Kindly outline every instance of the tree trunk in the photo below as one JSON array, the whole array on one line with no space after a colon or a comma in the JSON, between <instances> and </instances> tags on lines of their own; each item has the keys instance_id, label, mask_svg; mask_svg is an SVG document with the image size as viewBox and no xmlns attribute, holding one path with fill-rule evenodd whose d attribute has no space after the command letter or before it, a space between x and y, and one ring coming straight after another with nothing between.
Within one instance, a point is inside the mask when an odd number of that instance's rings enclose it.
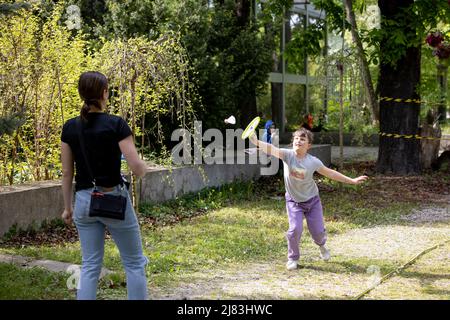
<instances>
[{"instance_id":1,"label":"tree trunk","mask_svg":"<svg viewBox=\"0 0 450 320\"><path fill-rule=\"evenodd\" d=\"M438 138L433 140L425 139L421 140L421 164L424 169L428 169L431 168L438 158L439 154L440 144L440 140L438 140L441 136L441 130L438 124L435 125L425 122L420 132L421 136L432 137Z\"/></svg>"},{"instance_id":2,"label":"tree trunk","mask_svg":"<svg viewBox=\"0 0 450 320\"><path fill-rule=\"evenodd\" d=\"M271 113L272 119L278 127L281 125L281 113L280 111L282 103L282 85L281 83L277 83L271 82ZM278 69L274 69L274 72L279 72Z\"/></svg>"},{"instance_id":3,"label":"tree trunk","mask_svg":"<svg viewBox=\"0 0 450 320\"><path fill-rule=\"evenodd\" d=\"M248 125L253 118L256 117L257 113L256 94L253 89L253 92L247 92L247 96L241 96L238 102L238 107L241 112L240 121L244 128Z\"/></svg>"},{"instance_id":4,"label":"tree trunk","mask_svg":"<svg viewBox=\"0 0 450 320\"><path fill-rule=\"evenodd\" d=\"M381 41L380 50L381 54L379 82L380 96L407 99L421 99L416 91L420 78L420 47L407 47L405 54L393 65L383 57L384 53L388 54L388 50L385 46L386 41ZM420 143L418 139L401 137L386 136L380 135L379 152L377 164L377 171L381 173L402 175L411 174L419 174L421 170L420 161ZM391 134L414 135L418 134L420 105L415 103L380 101L380 133ZM382 20L391 18L413 3L413 0L379 0L378 3L381 11L382 27L387 32L399 30L389 30ZM407 29L407 24L404 24L404 34L412 31Z\"/></svg>"},{"instance_id":5,"label":"tree trunk","mask_svg":"<svg viewBox=\"0 0 450 320\"><path fill-rule=\"evenodd\" d=\"M324 87L323 103L322 112L322 116L325 117L326 114L327 116L328 111L329 85L328 81L327 81ZM323 52L322 53L324 59L328 56L328 34L327 36L328 30L327 32L328 28L329 27L325 26L324 31L324 42L325 44L323 48ZM324 75L325 79L329 79L329 72L328 67L325 67L325 73ZM323 117L322 121L326 120ZM325 125L325 122L322 124ZM319 120L320 122L320 117Z\"/></svg>"},{"instance_id":6,"label":"tree trunk","mask_svg":"<svg viewBox=\"0 0 450 320\"><path fill-rule=\"evenodd\" d=\"M279 128L280 128L285 119L282 119L281 110L282 106L283 84L281 83L275 83L271 82L271 103L272 119ZM283 60L281 56L283 54L282 41L282 37L280 36L280 57L277 57L276 53L273 54L274 66L273 72L282 73L283 65L282 67ZM285 17L285 35L286 39L285 45L289 42L292 36L290 25L290 16L291 12L287 11ZM287 68L287 61L285 61L285 71ZM280 30L280 34L282 33Z\"/></svg>"},{"instance_id":7,"label":"tree trunk","mask_svg":"<svg viewBox=\"0 0 450 320\"><path fill-rule=\"evenodd\" d=\"M252 0L236 0L236 8L237 24L242 27L247 27L250 21L251 15Z\"/></svg>"},{"instance_id":8,"label":"tree trunk","mask_svg":"<svg viewBox=\"0 0 450 320\"><path fill-rule=\"evenodd\" d=\"M277 126L281 125L280 118L280 112L279 107L281 104L281 99L282 89L281 84L272 82L270 83L271 89L271 114L270 116ZM275 34L274 27L272 22L268 22L264 24L265 33L267 41L271 42L275 38ZM272 72L280 72L280 64L278 56L276 52L272 52L272 62L273 60L272 68ZM264 10L265 3L261 3L262 10Z\"/></svg>"},{"instance_id":9,"label":"tree trunk","mask_svg":"<svg viewBox=\"0 0 450 320\"><path fill-rule=\"evenodd\" d=\"M361 73L363 80L364 87L368 98L369 105L371 112L372 121L375 122L379 120L379 108L372 81L368 62L365 55L363 47L362 42L359 36L353 7L352 0L344 0L347 18L351 25L351 32L354 43L355 42L357 50L357 56L360 61L361 69Z\"/></svg>"},{"instance_id":10,"label":"tree trunk","mask_svg":"<svg viewBox=\"0 0 450 320\"><path fill-rule=\"evenodd\" d=\"M240 117L240 121L241 125L246 126L257 114L256 92L253 89L252 92L248 92L244 95L239 98L237 102L237 107L241 112ZM252 3L253 0L236 0L236 9L237 23L240 28L240 32L246 32L250 24L252 17L251 13Z\"/></svg>"}]
</instances>

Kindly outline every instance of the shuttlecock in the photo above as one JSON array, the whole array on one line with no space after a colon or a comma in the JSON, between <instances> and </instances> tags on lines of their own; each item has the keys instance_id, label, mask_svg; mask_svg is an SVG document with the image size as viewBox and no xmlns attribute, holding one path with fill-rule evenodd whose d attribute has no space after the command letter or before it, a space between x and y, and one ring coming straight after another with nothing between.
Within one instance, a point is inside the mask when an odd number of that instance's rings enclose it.
<instances>
[{"instance_id":1,"label":"shuttlecock","mask_svg":"<svg viewBox=\"0 0 450 320\"><path fill-rule=\"evenodd\" d=\"M226 123L235 125L234 124L236 123L236 120L234 116L231 116L223 121Z\"/></svg>"}]
</instances>

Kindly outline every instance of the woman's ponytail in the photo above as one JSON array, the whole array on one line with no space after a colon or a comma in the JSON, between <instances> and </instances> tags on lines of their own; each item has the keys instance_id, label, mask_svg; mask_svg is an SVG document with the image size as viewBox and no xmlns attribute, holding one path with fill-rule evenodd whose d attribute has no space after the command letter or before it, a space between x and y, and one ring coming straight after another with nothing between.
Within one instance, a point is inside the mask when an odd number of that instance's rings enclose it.
<instances>
[{"instance_id":1,"label":"woman's ponytail","mask_svg":"<svg viewBox=\"0 0 450 320\"><path fill-rule=\"evenodd\" d=\"M108 82L106 76L99 72L93 71L85 72L80 76L78 84L78 89L80 96L84 102L84 103L80 111L80 115L83 120L87 120L87 116L90 110L92 105L96 107L100 110L102 109L101 100L102 102L104 91L108 89Z\"/></svg>"},{"instance_id":2,"label":"woman's ponytail","mask_svg":"<svg viewBox=\"0 0 450 320\"><path fill-rule=\"evenodd\" d=\"M87 115L89 112L91 108L91 105L93 105L99 109L102 109L101 103L96 99L89 99L85 100L83 105L81 109L80 115L82 119L87 121Z\"/></svg>"},{"instance_id":3,"label":"woman's ponytail","mask_svg":"<svg viewBox=\"0 0 450 320\"><path fill-rule=\"evenodd\" d=\"M87 114L88 114L90 110L90 107L85 101L82 107L80 113L80 117L81 115L82 120L86 120L87 122Z\"/></svg>"}]
</instances>

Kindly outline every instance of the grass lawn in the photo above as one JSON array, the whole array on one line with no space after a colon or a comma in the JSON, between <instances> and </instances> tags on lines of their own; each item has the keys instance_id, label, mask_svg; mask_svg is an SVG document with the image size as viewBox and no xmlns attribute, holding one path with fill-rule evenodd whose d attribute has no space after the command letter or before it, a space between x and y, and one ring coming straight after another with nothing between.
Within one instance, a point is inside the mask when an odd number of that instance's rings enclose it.
<instances>
[{"instance_id":1,"label":"grass lawn","mask_svg":"<svg viewBox=\"0 0 450 320\"><path fill-rule=\"evenodd\" d=\"M285 233L288 227L283 196L283 183L278 177L265 177L257 182L237 183L219 188L206 190L161 204L145 204L140 209L144 250L150 261L148 272L150 296L156 299L201 299L249 298L254 299L348 299L365 290L369 281L396 269L413 256L431 245L447 240L450 228L448 219L420 222L405 218L413 212L428 206L445 218L444 208L449 198L448 193L450 182L448 175L430 173L419 177L395 177L373 176L366 185L358 186L344 186L326 179L320 179L319 184L328 234L328 242L334 256L329 263L319 260L317 247L312 242L305 226L301 247L301 266L297 272L285 271L286 249ZM430 254L421 258L416 269L406 269L405 278L401 274L382 284L365 297L375 299L404 298L449 299L445 279L439 277L450 272L448 265L440 262L441 257ZM72 228L60 227L46 232L53 235L49 240L39 232L12 234L1 243L0 252L80 264L80 249ZM69 275L55 275L39 270L22 270L12 266L0 265L5 271L0 273L0 283L7 282L10 289L0 292L0 299L73 299L73 292L68 292L65 283ZM105 247L105 267L118 273L101 281L99 299L126 298L125 282L118 252L109 238ZM373 162L346 167L346 174L353 175L372 172ZM413 291L409 297L403 288L404 282L419 281L409 284ZM3 274L10 272L18 275L14 281L8 281ZM30 285L30 278L35 279L32 292L21 289ZM64 241L64 233L73 235ZM375 266L376 273L368 272Z\"/></svg>"},{"instance_id":2,"label":"grass lawn","mask_svg":"<svg viewBox=\"0 0 450 320\"><path fill-rule=\"evenodd\" d=\"M39 268L26 269L10 264L0 263L0 299L68 299L71 294L67 289L65 284L67 277L67 275L63 273L55 273L43 270Z\"/></svg>"}]
</instances>

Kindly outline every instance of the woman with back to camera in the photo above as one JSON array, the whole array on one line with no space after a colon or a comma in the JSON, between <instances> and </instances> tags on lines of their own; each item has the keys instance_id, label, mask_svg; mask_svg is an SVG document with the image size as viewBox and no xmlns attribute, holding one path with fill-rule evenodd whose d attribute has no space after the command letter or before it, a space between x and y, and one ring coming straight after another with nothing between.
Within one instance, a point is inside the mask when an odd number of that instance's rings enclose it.
<instances>
[{"instance_id":1,"label":"woman with back to camera","mask_svg":"<svg viewBox=\"0 0 450 320\"><path fill-rule=\"evenodd\" d=\"M124 185L120 170L122 153L135 176L141 177L145 174L146 165L139 157L134 144L132 133L127 123L120 117L104 113L108 99L108 82L106 76L98 72L90 71L82 74L79 79L78 88L80 96L84 103L79 117L68 120L64 125L61 138L62 182L62 188L64 200L64 211L61 218L68 224L74 222L78 232L81 245L82 257L82 264L77 293L77 300L96 300L97 286L103 263L105 231L107 227L118 248L126 274L127 283L128 299L139 300L147 300L147 281L145 268L148 262L143 253L139 224L130 199L127 189ZM91 195L94 190L105 195L121 195L126 198L125 216L122 220L105 217L91 216L90 211ZM74 162L76 167L75 184L75 201L73 210L72 203L72 183L74 172Z\"/></svg>"}]
</instances>

